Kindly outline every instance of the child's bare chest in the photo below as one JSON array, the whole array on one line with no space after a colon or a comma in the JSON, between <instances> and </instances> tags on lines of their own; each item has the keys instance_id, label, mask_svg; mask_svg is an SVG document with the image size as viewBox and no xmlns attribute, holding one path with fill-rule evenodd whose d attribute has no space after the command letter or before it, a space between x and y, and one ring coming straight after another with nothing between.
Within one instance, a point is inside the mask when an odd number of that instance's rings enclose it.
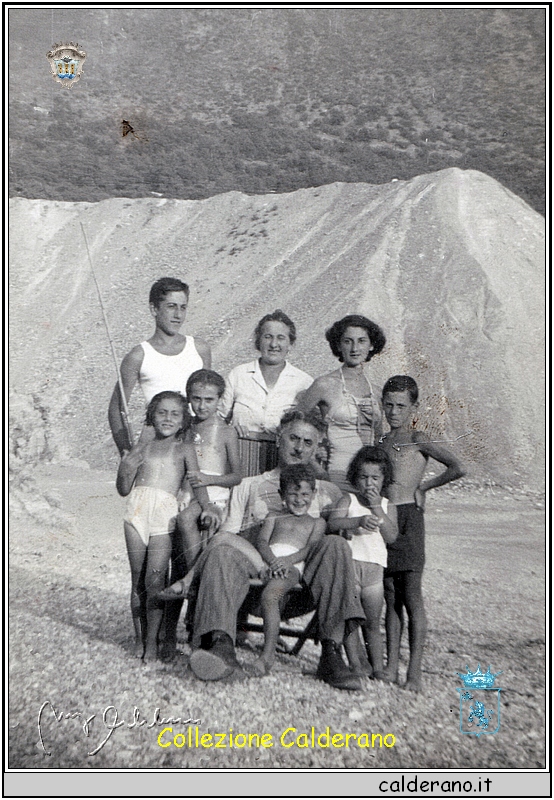
<instances>
[{"instance_id":1,"label":"child's bare chest","mask_svg":"<svg viewBox=\"0 0 554 800\"><path fill-rule=\"evenodd\" d=\"M225 443L219 426L204 427L197 425L191 429L190 438L194 445L200 469L224 473L227 466L227 452Z\"/></svg>"},{"instance_id":2,"label":"child's bare chest","mask_svg":"<svg viewBox=\"0 0 554 800\"><path fill-rule=\"evenodd\" d=\"M389 456L393 471L393 481L387 493L392 502L413 502L413 494L420 483L427 466L427 458L420 450L418 441L414 442L411 433L392 438L386 435L381 443Z\"/></svg>"},{"instance_id":3,"label":"child's bare chest","mask_svg":"<svg viewBox=\"0 0 554 800\"><path fill-rule=\"evenodd\" d=\"M171 446L167 448L158 448L152 443L146 449L145 456L137 477L136 485L144 485L162 489L171 493L176 493L180 486L185 472L184 454L181 447Z\"/></svg>"},{"instance_id":4,"label":"child's bare chest","mask_svg":"<svg viewBox=\"0 0 554 800\"><path fill-rule=\"evenodd\" d=\"M305 545L313 527L314 521L312 517L303 517L299 518L291 514L277 518L273 532L272 541L286 543L300 547Z\"/></svg>"}]
</instances>

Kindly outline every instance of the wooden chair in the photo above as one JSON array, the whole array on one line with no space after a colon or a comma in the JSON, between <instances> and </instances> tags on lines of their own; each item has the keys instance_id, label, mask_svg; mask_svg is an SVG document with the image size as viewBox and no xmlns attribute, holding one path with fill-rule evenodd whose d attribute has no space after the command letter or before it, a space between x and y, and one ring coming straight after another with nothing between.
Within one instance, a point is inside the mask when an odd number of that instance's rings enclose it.
<instances>
[{"instance_id":1,"label":"wooden chair","mask_svg":"<svg viewBox=\"0 0 554 800\"><path fill-rule=\"evenodd\" d=\"M293 647L286 651L291 655L297 656L307 640L311 639L317 644L318 636L317 615L313 608L313 602L310 591L304 584L298 583L289 593L285 605L282 617L285 622L281 624L279 633L280 637L296 638L296 642ZM249 614L261 618L260 602L263 589L265 585L263 581L256 579L251 579L249 592L240 610L238 617L238 631L249 632L263 632L263 624L249 621ZM304 628L291 627L288 623L289 619L306 615L312 612L311 618Z\"/></svg>"},{"instance_id":2,"label":"wooden chair","mask_svg":"<svg viewBox=\"0 0 554 800\"><path fill-rule=\"evenodd\" d=\"M268 433L264 433L250 432L248 437L239 437L239 454L243 478L261 474L272 469L277 466L277 452L276 439L275 435Z\"/></svg>"}]
</instances>

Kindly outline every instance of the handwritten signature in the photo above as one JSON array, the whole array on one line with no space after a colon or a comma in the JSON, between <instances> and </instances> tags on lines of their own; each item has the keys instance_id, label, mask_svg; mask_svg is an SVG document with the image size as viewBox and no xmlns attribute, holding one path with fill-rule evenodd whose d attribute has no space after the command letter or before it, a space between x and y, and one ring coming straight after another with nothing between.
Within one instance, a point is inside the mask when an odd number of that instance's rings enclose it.
<instances>
[{"instance_id":1,"label":"handwritten signature","mask_svg":"<svg viewBox=\"0 0 554 800\"><path fill-rule=\"evenodd\" d=\"M138 707L133 707L133 718L131 723L119 718L119 711L115 706L111 705L105 708L102 714L101 720L106 733L105 737L95 749L88 753L89 756L94 756L103 748L117 729L125 726L129 729L145 727L152 728L159 726L180 724L185 725L191 724L196 725L202 724L200 719L177 717L162 717L160 708L156 708L151 721L144 717ZM49 708L57 723L61 723L71 720L79 720L82 731L86 738L90 737L94 721L97 717L96 713L89 716L80 711L58 711L50 700L46 700L41 706L38 713L39 744L46 755L51 756L51 752L45 748L43 733L43 724L46 720L44 716Z\"/></svg>"}]
</instances>

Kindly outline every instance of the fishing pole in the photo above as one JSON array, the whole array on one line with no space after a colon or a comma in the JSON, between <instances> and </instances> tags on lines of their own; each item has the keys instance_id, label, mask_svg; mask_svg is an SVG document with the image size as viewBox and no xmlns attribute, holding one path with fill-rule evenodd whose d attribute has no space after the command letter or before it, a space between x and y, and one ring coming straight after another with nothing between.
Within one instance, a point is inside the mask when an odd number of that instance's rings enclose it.
<instances>
[{"instance_id":1,"label":"fishing pole","mask_svg":"<svg viewBox=\"0 0 554 800\"><path fill-rule=\"evenodd\" d=\"M117 379L121 400L121 405L120 410L123 421L129 440L130 447L132 447L134 442L134 436L132 426L130 421L128 407L121 374L114 344L112 338L105 308L102 298L100 287L97 280L93 265L86 234L83 224L80 222L81 227L84 239L90 267L96 288L111 349L117 374Z\"/></svg>"}]
</instances>

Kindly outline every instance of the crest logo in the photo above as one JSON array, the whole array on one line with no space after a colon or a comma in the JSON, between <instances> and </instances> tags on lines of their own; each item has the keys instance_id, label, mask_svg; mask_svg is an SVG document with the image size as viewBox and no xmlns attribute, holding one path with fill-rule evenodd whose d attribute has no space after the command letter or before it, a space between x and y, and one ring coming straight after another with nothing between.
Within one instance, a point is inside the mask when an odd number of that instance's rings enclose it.
<instances>
[{"instance_id":1,"label":"crest logo","mask_svg":"<svg viewBox=\"0 0 554 800\"><path fill-rule=\"evenodd\" d=\"M86 56L85 51L77 44L71 42L66 45L57 44L46 54L54 80L69 88L79 80L83 71L83 67Z\"/></svg>"},{"instance_id":2,"label":"crest logo","mask_svg":"<svg viewBox=\"0 0 554 800\"><path fill-rule=\"evenodd\" d=\"M456 673L462 680L464 687L455 689L460 695L460 732L464 734L473 735L479 738L482 734L496 734L500 727L500 696L501 688L494 687L495 679L502 672L492 673L490 665L487 671L483 673L479 664L475 672L471 672L466 664L466 674Z\"/></svg>"}]
</instances>

